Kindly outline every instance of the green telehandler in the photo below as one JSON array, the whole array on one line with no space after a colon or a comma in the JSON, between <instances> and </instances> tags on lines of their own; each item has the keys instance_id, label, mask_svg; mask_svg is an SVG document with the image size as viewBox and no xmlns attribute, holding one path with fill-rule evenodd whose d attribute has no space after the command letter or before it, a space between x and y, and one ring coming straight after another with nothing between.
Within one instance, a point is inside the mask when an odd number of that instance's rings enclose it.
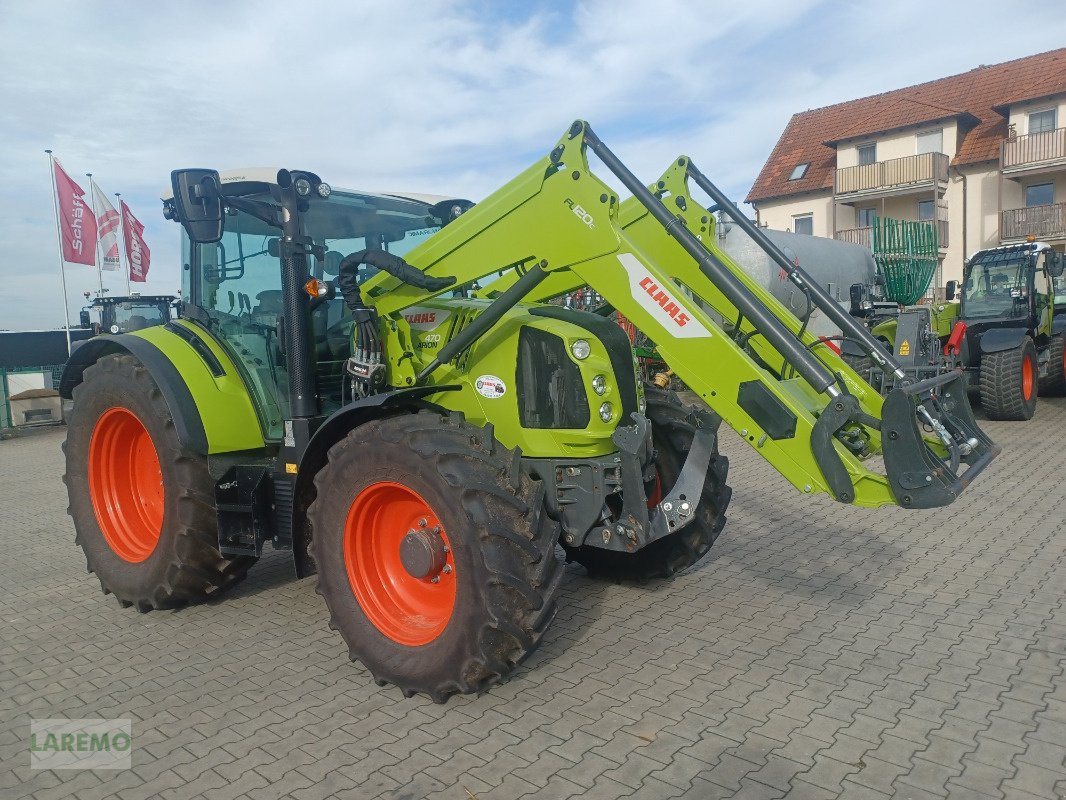
<instances>
[{"instance_id":1,"label":"green telehandler","mask_svg":"<svg viewBox=\"0 0 1066 800\"><path fill-rule=\"evenodd\" d=\"M310 172L175 170L163 213L184 227L183 297L178 318L163 326L91 340L73 354L60 390L74 401L65 447L67 484L78 543L105 591L141 611L175 607L215 596L241 579L265 547L292 548L297 575L315 574L333 626L375 679L442 702L455 693L480 692L503 679L535 648L554 615L561 573L556 544L591 571L617 577L666 577L700 560L722 530L730 493L716 435L723 419L802 493L824 493L844 504L930 508L951 503L1000 451L976 425L956 375L901 385L883 399L828 346L700 240L701 212L683 187L691 177L713 196L717 189L683 158L666 184L649 191L582 121L578 120L543 158L477 205L460 200L336 191ZM650 338L667 365L707 403L698 409L639 381L629 337L605 317L534 300L564 284L588 285ZM886 369L902 372L866 331L778 252L791 279ZM634 197L625 202L588 168L591 152ZM477 297L477 282L504 274L491 297ZM694 298L728 313L722 326Z\"/></svg>"}]
</instances>

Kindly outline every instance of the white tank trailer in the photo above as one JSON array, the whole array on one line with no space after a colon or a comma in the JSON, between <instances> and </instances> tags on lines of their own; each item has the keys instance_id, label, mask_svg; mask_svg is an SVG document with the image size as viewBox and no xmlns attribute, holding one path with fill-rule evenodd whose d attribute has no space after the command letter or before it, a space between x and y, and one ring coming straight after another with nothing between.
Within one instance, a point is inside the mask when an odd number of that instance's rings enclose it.
<instances>
[{"instance_id":1,"label":"white tank trailer","mask_svg":"<svg viewBox=\"0 0 1066 800\"><path fill-rule=\"evenodd\" d=\"M828 292L846 311L850 309L850 287L857 282L869 287L874 286L877 269L871 250L859 245L808 235L763 229L768 238ZM741 228L726 218L720 220L717 232L717 246L727 254L798 317L802 317L807 307L803 292L786 278L783 271ZM815 308L807 328L816 336L839 336L842 331Z\"/></svg>"}]
</instances>

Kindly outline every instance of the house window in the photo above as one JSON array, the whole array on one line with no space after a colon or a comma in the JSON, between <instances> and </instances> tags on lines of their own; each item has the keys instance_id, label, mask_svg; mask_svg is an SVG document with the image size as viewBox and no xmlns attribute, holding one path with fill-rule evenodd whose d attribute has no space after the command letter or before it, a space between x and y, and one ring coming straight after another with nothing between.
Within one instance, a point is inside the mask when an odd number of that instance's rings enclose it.
<instances>
[{"instance_id":1,"label":"house window","mask_svg":"<svg viewBox=\"0 0 1066 800\"><path fill-rule=\"evenodd\" d=\"M1026 189L1026 207L1053 205L1054 201L1054 183L1044 183L1028 186Z\"/></svg>"},{"instance_id":2,"label":"house window","mask_svg":"<svg viewBox=\"0 0 1066 800\"><path fill-rule=\"evenodd\" d=\"M939 153L943 152L943 129L937 129L917 134L916 139L916 154L933 153Z\"/></svg>"},{"instance_id":3,"label":"house window","mask_svg":"<svg viewBox=\"0 0 1066 800\"><path fill-rule=\"evenodd\" d=\"M876 207L868 207L866 208L859 208L857 211L857 227L871 227L874 225L876 218Z\"/></svg>"},{"instance_id":4,"label":"house window","mask_svg":"<svg viewBox=\"0 0 1066 800\"><path fill-rule=\"evenodd\" d=\"M813 215L793 216L793 231L798 234L813 235Z\"/></svg>"},{"instance_id":5,"label":"house window","mask_svg":"<svg viewBox=\"0 0 1066 800\"><path fill-rule=\"evenodd\" d=\"M805 162L796 165L788 180L791 181L802 179L806 174L810 165L810 162Z\"/></svg>"},{"instance_id":6,"label":"house window","mask_svg":"<svg viewBox=\"0 0 1066 800\"><path fill-rule=\"evenodd\" d=\"M1032 134L1053 131L1056 127L1056 108L1028 113L1028 133Z\"/></svg>"},{"instance_id":7,"label":"house window","mask_svg":"<svg viewBox=\"0 0 1066 800\"><path fill-rule=\"evenodd\" d=\"M917 215L917 219L920 221L931 221L935 219L935 200L921 200L918 202Z\"/></svg>"},{"instance_id":8,"label":"house window","mask_svg":"<svg viewBox=\"0 0 1066 800\"><path fill-rule=\"evenodd\" d=\"M876 143L861 145L857 147L858 157L858 163L860 166L872 164L876 162Z\"/></svg>"}]
</instances>

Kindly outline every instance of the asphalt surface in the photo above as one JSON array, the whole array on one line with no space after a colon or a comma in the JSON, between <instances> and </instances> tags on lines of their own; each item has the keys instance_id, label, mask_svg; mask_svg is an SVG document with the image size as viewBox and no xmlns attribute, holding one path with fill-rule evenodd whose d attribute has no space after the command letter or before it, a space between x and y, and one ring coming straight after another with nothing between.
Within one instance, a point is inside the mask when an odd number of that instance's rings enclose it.
<instances>
[{"instance_id":1,"label":"asphalt surface","mask_svg":"<svg viewBox=\"0 0 1066 800\"><path fill-rule=\"evenodd\" d=\"M364 668L349 661L310 579L295 580L287 553L267 553L244 583L218 603L140 615L102 594L76 546L62 481L61 428L0 442L0 798L326 798L669 798L1062 798L1066 793L1066 398L1051 398L1030 423L982 423L1005 452L956 505L934 511L864 510L798 494L732 433L722 435L735 494L724 534L703 562L672 580L637 586L593 582L575 565L567 569L558 616L543 645L506 683L482 697L459 697L442 706L375 686ZM133 768L115 772L29 770L30 718L133 718Z\"/></svg>"}]
</instances>

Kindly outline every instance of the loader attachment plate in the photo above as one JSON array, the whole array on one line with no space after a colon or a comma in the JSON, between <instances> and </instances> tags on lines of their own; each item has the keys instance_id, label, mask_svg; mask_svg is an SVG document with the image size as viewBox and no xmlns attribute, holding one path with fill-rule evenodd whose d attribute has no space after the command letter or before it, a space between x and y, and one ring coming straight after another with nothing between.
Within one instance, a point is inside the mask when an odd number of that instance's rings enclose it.
<instances>
[{"instance_id":1,"label":"loader attachment plate","mask_svg":"<svg viewBox=\"0 0 1066 800\"><path fill-rule=\"evenodd\" d=\"M881 427L883 454L887 476L899 505L909 508L934 508L952 503L970 483L1002 451L978 426L967 399L963 372L955 371L912 384L895 388L885 398ZM930 432L945 442L947 461L932 448L926 439Z\"/></svg>"}]
</instances>

